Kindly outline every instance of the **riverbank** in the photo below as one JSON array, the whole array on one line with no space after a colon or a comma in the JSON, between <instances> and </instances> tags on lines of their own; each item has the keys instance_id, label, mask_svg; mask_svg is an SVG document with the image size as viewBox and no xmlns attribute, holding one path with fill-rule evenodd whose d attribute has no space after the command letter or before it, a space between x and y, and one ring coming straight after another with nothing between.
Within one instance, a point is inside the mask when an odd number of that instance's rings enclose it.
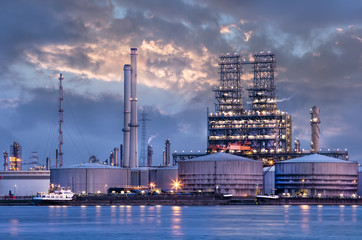
<instances>
[{"instance_id":1,"label":"riverbank","mask_svg":"<svg viewBox=\"0 0 362 240\"><path fill-rule=\"evenodd\" d=\"M90 196L86 195L75 196L72 201L65 201L61 203L48 201L50 202L36 205L51 205L84 206L95 206L102 205L100 206L121 205L133 205L137 206L141 205L190 206L226 205L362 205L362 198L322 198L288 197L283 197L275 199L248 197L225 197L221 195L211 195L135 195L131 196L121 195L94 195ZM30 198L24 199L12 199L0 200L0 206L19 206L34 205Z\"/></svg>"}]
</instances>

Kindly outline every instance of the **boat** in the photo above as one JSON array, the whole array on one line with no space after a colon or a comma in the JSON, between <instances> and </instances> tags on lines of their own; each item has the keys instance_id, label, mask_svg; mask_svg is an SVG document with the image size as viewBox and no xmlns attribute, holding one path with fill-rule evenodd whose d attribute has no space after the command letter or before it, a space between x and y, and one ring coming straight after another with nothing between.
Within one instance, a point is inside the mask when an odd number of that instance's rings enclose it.
<instances>
[{"instance_id":1,"label":"boat","mask_svg":"<svg viewBox=\"0 0 362 240\"><path fill-rule=\"evenodd\" d=\"M256 198L263 199L279 199L279 196L277 195L257 195Z\"/></svg>"},{"instance_id":2,"label":"boat","mask_svg":"<svg viewBox=\"0 0 362 240\"><path fill-rule=\"evenodd\" d=\"M33 204L40 205L60 205L68 203L73 200L74 193L69 189L65 188L62 188L58 190L54 190L54 192L48 193L47 194L43 193L37 193L37 195L32 198L32 200Z\"/></svg>"}]
</instances>

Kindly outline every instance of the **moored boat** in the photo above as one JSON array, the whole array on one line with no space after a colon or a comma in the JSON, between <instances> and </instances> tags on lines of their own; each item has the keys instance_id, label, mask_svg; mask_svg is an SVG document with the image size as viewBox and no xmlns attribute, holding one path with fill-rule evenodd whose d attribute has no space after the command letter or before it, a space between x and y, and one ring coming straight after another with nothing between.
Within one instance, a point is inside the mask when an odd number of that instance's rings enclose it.
<instances>
[{"instance_id":1,"label":"moored boat","mask_svg":"<svg viewBox=\"0 0 362 240\"><path fill-rule=\"evenodd\" d=\"M62 188L59 190L55 190L54 192L46 194L44 193L39 193L35 196L32 198L32 202L37 205L58 205L65 204L73 200L74 193L69 189Z\"/></svg>"}]
</instances>

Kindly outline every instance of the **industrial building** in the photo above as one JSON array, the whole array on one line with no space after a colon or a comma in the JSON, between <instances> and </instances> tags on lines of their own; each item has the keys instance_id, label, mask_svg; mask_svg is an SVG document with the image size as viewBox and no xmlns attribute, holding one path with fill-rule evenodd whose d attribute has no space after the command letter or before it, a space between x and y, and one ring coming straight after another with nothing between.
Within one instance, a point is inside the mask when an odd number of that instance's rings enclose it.
<instances>
[{"instance_id":1,"label":"industrial building","mask_svg":"<svg viewBox=\"0 0 362 240\"><path fill-rule=\"evenodd\" d=\"M20 170L18 171L0 171L0 196L10 195L19 196L31 196L36 195L37 192L48 192L49 185L50 181L50 172L46 170L34 171L26 171Z\"/></svg>"},{"instance_id":2,"label":"industrial building","mask_svg":"<svg viewBox=\"0 0 362 240\"><path fill-rule=\"evenodd\" d=\"M283 160L285 159L281 153L288 153L292 152L292 127L291 116L277 108L276 101L276 88L274 83L275 69L275 65L274 54L262 52L254 55L254 60L248 63L253 65L253 69L254 77L252 86L248 89L251 106L250 110L245 110L242 100L243 91L241 81L242 65L247 63L241 61L240 54L228 54L220 57L219 66L220 79L219 80L219 86L214 89L217 102L215 112L208 115L208 153L220 152L227 152L239 155L248 156L261 160L265 163L269 160Z\"/></svg>"},{"instance_id":3,"label":"industrial building","mask_svg":"<svg viewBox=\"0 0 362 240\"><path fill-rule=\"evenodd\" d=\"M231 194L234 196L254 196L263 191L263 165L261 161L257 161L221 152L188 160L180 161L178 167L179 179L182 184L182 189L186 191L194 192L203 191L201 192L213 191L225 194Z\"/></svg>"},{"instance_id":4,"label":"industrial building","mask_svg":"<svg viewBox=\"0 0 362 240\"><path fill-rule=\"evenodd\" d=\"M266 167L274 164L276 162L291 159L308 155L313 153L317 153L341 159L348 160L348 150L326 151L322 152L319 148L319 126L320 122L319 113L319 108L315 106L310 110L311 118L311 151L301 150L299 139L295 139L295 148L292 150L292 120L291 116L279 109L277 103L275 80L276 70L276 63L274 54L269 51L259 53L254 55L251 61L242 60L239 54L228 54L220 56L219 63L219 84L214 90L217 102L214 113L208 113L208 134L207 138L208 144L207 150L205 154L195 153L173 153L173 160L174 164L185 159L191 159L199 156L219 152L224 152L249 158L262 161ZM243 99L244 91L242 84L241 76L243 72L242 66L252 65L252 69L253 77L251 86L247 89L249 100L247 103L248 109L244 107Z\"/></svg>"},{"instance_id":5,"label":"industrial building","mask_svg":"<svg viewBox=\"0 0 362 240\"><path fill-rule=\"evenodd\" d=\"M59 185L63 187L70 187L74 193L107 193L108 188L113 187L117 188L131 185L131 168L123 168L106 165L100 163L96 163L88 162L90 163L85 163L71 166L67 167L63 166L62 168L55 168L50 170L50 174L51 176L50 180L52 184Z\"/></svg>"},{"instance_id":6,"label":"industrial building","mask_svg":"<svg viewBox=\"0 0 362 240\"><path fill-rule=\"evenodd\" d=\"M358 164L354 162L333 158L318 154L310 155L290 160L275 163L275 186L277 194L304 195L317 197L336 196L352 197L357 195L357 174Z\"/></svg>"}]
</instances>

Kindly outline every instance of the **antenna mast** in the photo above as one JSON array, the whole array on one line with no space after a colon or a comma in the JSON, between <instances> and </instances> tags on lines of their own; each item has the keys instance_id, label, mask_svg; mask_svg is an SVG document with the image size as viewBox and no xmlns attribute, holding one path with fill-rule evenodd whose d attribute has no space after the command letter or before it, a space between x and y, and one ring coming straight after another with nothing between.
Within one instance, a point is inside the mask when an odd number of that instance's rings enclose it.
<instances>
[{"instance_id":1,"label":"antenna mast","mask_svg":"<svg viewBox=\"0 0 362 240\"><path fill-rule=\"evenodd\" d=\"M63 96L63 88L62 84L63 76L64 75L60 74L59 81L59 167L62 167L63 165L63 154L62 150L63 142L63 133L62 129L63 119L63 110L62 106Z\"/></svg>"}]
</instances>

